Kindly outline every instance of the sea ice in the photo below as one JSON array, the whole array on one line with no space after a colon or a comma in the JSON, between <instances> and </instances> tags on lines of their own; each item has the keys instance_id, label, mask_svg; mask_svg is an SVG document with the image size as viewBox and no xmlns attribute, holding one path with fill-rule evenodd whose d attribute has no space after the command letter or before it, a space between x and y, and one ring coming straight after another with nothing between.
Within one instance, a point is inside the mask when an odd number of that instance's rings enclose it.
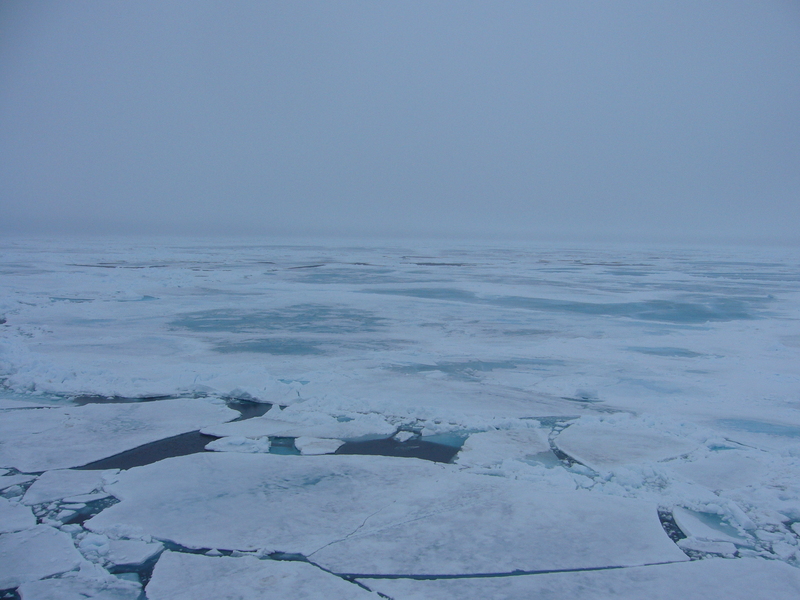
<instances>
[{"instance_id":1,"label":"sea ice","mask_svg":"<svg viewBox=\"0 0 800 600\"><path fill-rule=\"evenodd\" d=\"M8 475L0 477L0 491L15 485L26 483L35 479L36 479L36 475L20 474L14 475Z\"/></svg>"},{"instance_id":2,"label":"sea ice","mask_svg":"<svg viewBox=\"0 0 800 600\"><path fill-rule=\"evenodd\" d=\"M83 558L74 546L70 536L47 525L39 525L29 529L0 536L0 589L14 588L27 581L32 581L75 569L80 565Z\"/></svg>"},{"instance_id":3,"label":"sea ice","mask_svg":"<svg viewBox=\"0 0 800 600\"><path fill-rule=\"evenodd\" d=\"M300 436L294 440L295 447L304 455L314 455L331 454L335 453L338 448L344 444L342 440Z\"/></svg>"},{"instance_id":4,"label":"sea ice","mask_svg":"<svg viewBox=\"0 0 800 600\"><path fill-rule=\"evenodd\" d=\"M87 577L76 574L72 576L66 576L25 583L19 587L18 592L22 600L139 600L142 588L140 584L107 575L101 578Z\"/></svg>"},{"instance_id":5,"label":"sea ice","mask_svg":"<svg viewBox=\"0 0 800 600\"><path fill-rule=\"evenodd\" d=\"M711 453L690 462L677 462L669 464L669 468L684 477L712 490L727 490L739 488L759 483L768 472L768 466L762 461L746 453L735 450L725 450Z\"/></svg>"},{"instance_id":6,"label":"sea ice","mask_svg":"<svg viewBox=\"0 0 800 600\"><path fill-rule=\"evenodd\" d=\"M139 540L110 540L108 551L103 558L114 565L120 565L139 566L160 552L164 546L160 543L150 543Z\"/></svg>"},{"instance_id":7,"label":"sea ice","mask_svg":"<svg viewBox=\"0 0 800 600\"><path fill-rule=\"evenodd\" d=\"M170 459L124 472L107 489L122 500L86 522L87 528L99 532L130 529L190 547L244 550L264 549L303 554L332 570L353 573L410 573L487 572L526 569L594 567L687 559L667 537L658 520L655 504L581 492L543 492L533 483L466 473L452 466L411 459L364 456L293 456L204 453Z\"/></svg>"},{"instance_id":8,"label":"sea ice","mask_svg":"<svg viewBox=\"0 0 800 600\"><path fill-rule=\"evenodd\" d=\"M704 520L701 515L677 506L673 511L673 516L678 527L688 536L704 541L710 541L725 542L742 545L751 545L752 542L737 532L735 528L720 522L719 525L709 523L708 520Z\"/></svg>"},{"instance_id":9,"label":"sea ice","mask_svg":"<svg viewBox=\"0 0 800 600\"><path fill-rule=\"evenodd\" d=\"M10 501L4 498L0 497L0 533L6 533L18 531L31 528L36 525L36 519L29 507Z\"/></svg>"},{"instance_id":10,"label":"sea ice","mask_svg":"<svg viewBox=\"0 0 800 600\"><path fill-rule=\"evenodd\" d=\"M379 596L360 587L303 562L262 560L252 557L215 557L169 552L165 552L158 561L146 589L148 600L216 600L225 598L246 600L268 598L290 598L294 600L316 600L323 597L327 600L378 600Z\"/></svg>"},{"instance_id":11,"label":"sea ice","mask_svg":"<svg viewBox=\"0 0 800 600\"><path fill-rule=\"evenodd\" d=\"M69 497L77 497L94 492L99 489L111 478L116 474L118 470L98 471L82 471L61 469L44 472L28 489L21 502L27 505L33 505L51 502Z\"/></svg>"},{"instance_id":12,"label":"sea ice","mask_svg":"<svg viewBox=\"0 0 800 600\"><path fill-rule=\"evenodd\" d=\"M406 600L515 600L522 598L534 598L538 600L593 600L602 599L627 600L675 600L751 600L755 599L794 600L800 596L800 570L781 562L756 559L709 559L697 561L659 565L607 570L498 577L419 581L408 579L361 579L365 585L392 598Z\"/></svg>"},{"instance_id":13,"label":"sea ice","mask_svg":"<svg viewBox=\"0 0 800 600\"><path fill-rule=\"evenodd\" d=\"M558 448L579 462L597 471L604 471L618 466L658 461L688 453L697 447L697 443L687 439L659 431L658 425L641 418L631 418L613 416L601 419L594 417L583 417L560 433L554 440Z\"/></svg>"},{"instance_id":14,"label":"sea ice","mask_svg":"<svg viewBox=\"0 0 800 600\"><path fill-rule=\"evenodd\" d=\"M288 437L313 437L335 439L357 439L371 436L378 437L392 435L397 429L380 416L375 414L359 414L345 421L341 421L327 414L318 412L290 412L290 408L285 411L271 410L263 416L236 422L220 424L203 428L202 433L219 437L228 436L261 437L265 436Z\"/></svg>"},{"instance_id":15,"label":"sea ice","mask_svg":"<svg viewBox=\"0 0 800 600\"><path fill-rule=\"evenodd\" d=\"M545 434L539 429L528 429L504 430L489 431L471 434L467 439L458 454L455 462L460 465L471 467L489 467L503 462L508 459L524 459L530 456L549 451L550 447Z\"/></svg>"},{"instance_id":16,"label":"sea ice","mask_svg":"<svg viewBox=\"0 0 800 600\"><path fill-rule=\"evenodd\" d=\"M79 407L52 408L21 411L7 411L0 419L0 465L14 467L22 471L34 472L80 466L144 444L235 418L239 413L224 406L202 399L176 399L159 401L118 404L91 404Z\"/></svg>"},{"instance_id":17,"label":"sea ice","mask_svg":"<svg viewBox=\"0 0 800 600\"><path fill-rule=\"evenodd\" d=\"M269 452L270 448L270 441L268 437L252 438L237 436L229 436L220 438L208 443L204 448L207 450L222 452L255 453L262 453Z\"/></svg>"}]
</instances>

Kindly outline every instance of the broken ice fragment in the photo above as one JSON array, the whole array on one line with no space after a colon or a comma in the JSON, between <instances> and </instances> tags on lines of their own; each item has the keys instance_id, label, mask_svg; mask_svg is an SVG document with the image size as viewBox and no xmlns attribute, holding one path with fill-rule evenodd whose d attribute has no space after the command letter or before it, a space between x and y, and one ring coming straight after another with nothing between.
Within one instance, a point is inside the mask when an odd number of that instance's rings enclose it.
<instances>
[{"instance_id":1,"label":"broken ice fragment","mask_svg":"<svg viewBox=\"0 0 800 600\"><path fill-rule=\"evenodd\" d=\"M4 413L0 423L0 463L24 471L35 472L80 466L148 443L237 417L239 412L203 399L177 399L161 401L118 404L90 404L78 407L48 408L31 411L11 411Z\"/></svg>"},{"instance_id":2,"label":"broken ice fragment","mask_svg":"<svg viewBox=\"0 0 800 600\"><path fill-rule=\"evenodd\" d=\"M230 436L217 439L209 443L205 446L206 450L221 452L256 453L265 453L270 451L270 441L268 437L263 437L254 439L238 436Z\"/></svg>"},{"instance_id":3,"label":"broken ice fragment","mask_svg":"<svg viewBox=\"0 0 800 600\"><path fill-rule=\"evenodd\" d=\"M505 430L497 430L475 433L469 436L459 452L455 462L460 465L471 467L488 467L501 463L507 459L521 459L541 453L550 451L549 444L541 429L529 429Z\"/></svg>"},{"instance_id":4,"label":"broken ice fragment","mask_svg":"<svg viewBox=\"0 0 800 600\"><path fill-rule=\"evenodd\" d=\"M164 546L160 543L149 543L138 540L110 540L108 552L105 555L105 559L114 565L137 566L141 565L154 556L163 550Z\"/></svg>"},{"instance_id":5,"label":"broken ice fragment","mask_svg":"<svg viewBox=\"0 0 800 600\"><path fill-rule=\"evenodd\" d=\"M14 588L27 581L32 581L77 568L83 559L73 544L71 536L46 525L39 525L30 529L0 536L0 589Z\"/></svg>"},{"instance_id":6,"label":"broken ice fragment","mask_svg":"<svg viewBox=\"0 0 800 600\"><path fill-rule=\"evenodd\" d=\"M331 454L335 453L338 448L344 444L342 440L300 436L294 440L295 447L304 455L314 455Z\"/></svg>"},{"instance_id":7,"label":"broken ice fragment","mask_svg":"<svg viewBox=\"0 0 800 600\"><path fill-rule=\"evenodd\" d=\"M314 600L323 597L327 600L379 600L379 596L343 579L330 574L308 563L293 561L259 560L253 557L212 557L200 555L165 552L156 565L152 578L146 588L147 596L150 600L215 600L221 598L290 598L296 600Z\"/></svg>"},{"instance_id":8,"label":"broken ice fragment","mask_svg":"<svg viewBox=\"0 0 800 600\"><path fill-rule=\"evenodd\" d=\"M40 504L62 499L69 496L76 496L90 493L102 487L105 481L104 474L111 476L117 471L80 471L63 469L44 472L27 491L23 499L23 503L30 505Z\"/></svg>"},{"instance_id":9,"label":"broken ice fragment","mask_svg":"<svg viewBox=\"0 0 800 600\"><path fill-rule=\"evenodd\" d=\"M7 533L31 528L36 525L36 519L29 507L8 500L4 498L0 498L0 533Z\"/></svg>"}]
</instances>

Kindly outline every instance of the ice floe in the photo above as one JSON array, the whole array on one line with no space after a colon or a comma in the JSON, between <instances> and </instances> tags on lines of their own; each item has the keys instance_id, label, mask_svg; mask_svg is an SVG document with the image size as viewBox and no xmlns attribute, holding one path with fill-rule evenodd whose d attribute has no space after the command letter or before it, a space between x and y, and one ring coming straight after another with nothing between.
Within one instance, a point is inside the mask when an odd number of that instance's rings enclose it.
<instances>
[{"instance_id":1,"label":"ice floe","mask_svg":"<svg viewBox=\"0 0 800 600\"><path fill-rule=\"evenodd\" d=\"M259 453L269 452L271 445L269 437L250 438L239 436L229 436L220 438L208 443L204 448L207 450L222 452Z\"/></svg>"},{"instance_id":2,"label":"ice floe","mask_svg":"<svg viewBox=\"0 0 800 600\"><path fill-rule=\"evenodd\" d=\"M40 525L19 532L0 535L0 589L14 588L27 581L32 581L53 575L77 569L83 559L74 546L70 536L52 527L45 525Z\"/></svg>"},{"instance_id":3,"label":"ice floe","mask_svg":"<svg viewBox=\"0 0 800 600\"><path fill-rule=\"evenodd\" d=\"M750 600L767 597L771 600L793 600L800 596L800 570L780 562L754 559L711 559L707 560L621 569L483 578L477 578L419 581L408 579L361 579L365 585L392 598L406 600L511 600L522 598L535 598L539 600L593 600L612 597L616 600L640 600L644 598L655 600Z\"/></svg>"},{"instance_id":4,"label":"ice floe","mask_svg":"<svg viewBox=\"0 0 800 600\"><path fill-rule=\"evenodd\" d=\"M81 471L61 469L45 472L29 487L22 500L23 504L32 505L46 503L71 497L73 501L81 501L81 496L84 496L83 501L93 500L106 495L98 496L93 495L87 496L103 487L105 483L112 480L118 470L98 471Z\"/></svg>"},{"instance_id":5,"label":"ice floe","mask_svg":"<svg viewBox=\"0 0 800 600\"><path fill-rule=\"evenodd\" d=\"M304 455L311 455L332 454L345 443L341 440L300 436L294 440L295 447Z\"/></svg>"},{"instance_id":6,"label":"ice floe","mask_svg":"<svg viewBox=\"0 0 800 600\"><path fill-rule=\"evenodd\" d=\"M570 490L564 493L542 492L530 483L458 472L456 468L410 459L357 456L302 457L216 453L175 458L124 472L107 489L123 501L87 521L86 527L102 533L120 526L194 548L263 549L302 554L336 572L439 573L525 569L593 567L687 559L662 530L654 504ZM248 519L239 518L246 511Z\"/></svg>"},{"instance_id":7,"label":"ice floe","mask_svg":"<svg viewBox=\"0 0 800 600\"><path fill-rule=\"evenodd\" d=\"M263 598L291 598L295 600L314 600L323 597L329 600L378 600L379 596L360 587L303 562L263 560L248 556L236 557L213 557L165 552L157 564L146 590L149 600L216 600L220 598L240 598L244 600Z\"/></svg>"},{"instance_id":8,"label":"ice floe","mask_svg":"<svg viewBox=\"0 0 800 600\"><path fill-rule=\"evenodd\" d=\"M499 430L475 433L468 437L458 454L456 461L459 465L474 467L487 467L501 463L505 460L523 459L551 450L545 433L536 427L528 429L506 430Z\"/></svg>"},{"instance_id":9,"label":"ice floe","mask_svg":"<svg viewBox=\"0 0 800 600\"><path fill-rule=\"evenodd\" d=\"M139 583L124 580L113 576L99 568L86 568L85 564L80 571L70 572L60 577L28 582L20 586L17 590L23 600L140 600L142 588Z\"/></svg>"},{"instance_id":10,"label":"ice floe","mask_svg":"<svg viewBox=\"0 0 800 600\"><path fill-rule=\"evenodd\" d=\"M263 416L236 422L220 424L203 428L202 433L219 437L227 436L262 437L266 436L287 437L311 437L335 439L354 439L387 436L395 433L396 428L387 422L385 418L375 414L356 414L345 419L338 419L326 413L303 411L293 411L291 407L284 411L273 409Z\"/></svg>"},{"instance_id":11,"label":"ice floe","mask_svg":"<svg viewBox=\"0 0 800 600\"><path fill-rule=\"evenodd\" d=\"M23 505L0 497L0 533L6 533L18 531L31 528L36 525L36 519L29 507Z\"/></svg>"},{"instance_id":12,"label":"ice floe","mask_svg":"<svg viewBox=\"0 0 800 600\"><path fill-rule=\"evenodd\" d=\"M177 399L163 401L120 404L93 404L77 407L37 409L33 411L9 411L0 418L0 465L31 472L76 467L157 440L235 418L239 413L225 406L200 399Z\"/></svg>"},{"instance_id":13,"label":"ice floe","mask_svg":"<svg viewBox=\"0 0 800 600\"><path fill-rule=\"evenodd\" d=\"M597 471L605 471L616 466L653 462L682 455L696 449L698 442L661 431L658 423L646 418L630 418L626 415L606 417L583 417L560 433L554 441L558 448L579 462Z\"/></svg>"}]
</instances>

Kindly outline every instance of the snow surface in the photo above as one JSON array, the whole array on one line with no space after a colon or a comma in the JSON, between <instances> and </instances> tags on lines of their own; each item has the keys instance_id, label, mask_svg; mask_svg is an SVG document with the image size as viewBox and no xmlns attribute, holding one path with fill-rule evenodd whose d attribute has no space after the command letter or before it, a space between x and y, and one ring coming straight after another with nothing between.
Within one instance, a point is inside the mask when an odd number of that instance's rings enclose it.
<instances>
[{"instance_id":1,"label":"snow surface","mask_svg":"<svg viewBox=\"0 0 800 600\"><path fill-rule=\"evenodd\" d=\"M323 597L327 600L378 600L378 594L369 592L353 583L347 582L306 563L265 560L247 556L233 558L227 557L213 557L165 552L157 564L153 576L146 589L149 600L206 600L231 599L254 600L262 598L291 598L295 600L315 600Z\"/></svg>"},{"instance_id":2,"label":"snow surface","mask_svg":"<svg viewBox=\"0 0 800 600\"><path fill-rule=\"evenodd\" d=\"M72 240L15 238L1 241L0 355L0 493L23 527L32 522L17 502L29 504L41 522L60 525L61 542L47 545L45 556L70 567L65 574L21 586L20 595L126 597L138 587L100 592L115 545L150 543L152 536L206 549L302 552L339 570L498 572L537 565L605 565L666 558L676 565L587 572L440 581L367 580L371 586L407 586L399 597L587 597L592 589L625 597L743 597L794 596L800 553L800 254L796 248L559 247L527 244L311 243L246 240ZM452 466L388 457L271 455L268 437L290 437L307 455L346 440L395 437L411 447L419 439L463 446ZM227 450L169 459L118 474L119 481L67 470L153 441L200 429L218 438L208 449ZM240 421L222 403L231 397L274 405L263 417ZM41 525L1 535L0 543L34 547ZM657 507L669 528L670 514L689 536L675 545L658 522ZM47 577L15 557L8 576ZM61 525L78 510L100 512L84 525ZM324 574L311 598L336 576ZM514 528L540 543L525 545ZM735 557L687 562L688 558Z\"/></svg>"}]
</instances>

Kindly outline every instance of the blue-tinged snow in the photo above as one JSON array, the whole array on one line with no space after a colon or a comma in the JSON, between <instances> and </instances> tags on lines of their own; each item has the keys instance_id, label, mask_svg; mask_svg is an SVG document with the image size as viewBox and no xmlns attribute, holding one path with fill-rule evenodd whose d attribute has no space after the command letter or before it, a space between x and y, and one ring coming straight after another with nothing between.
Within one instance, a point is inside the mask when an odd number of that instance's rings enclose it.
<instances>
[{"instance_id":1,"label":"blue-tinged snow","mask_svg":"<svg viewBox=\"0 0 800 600\"><path fill-rule=\"evenodd\" d=\"M755 597L759 585L775 598L796 597L800 530L800 251L784 248L567 248L519 244L271 244L265 241L149 240L16 240L0 241L0 506L0 546L23 557L41 552L57 569L15 559L2 575L24 597L135 598L157 559L151 594L174 594L168 579L182 572L223 580L222 589L255 595L261 576L278 577L296 597L322 597L332 584L347 598L368 591L314 566L314 562L340 575L365 575L365 585L398 598L579 597L586 589L617 590L619 597L654 596L680 579L680 597ZM194 436L196 454L120 471L76 471L77 467L179 434ZM459 451L448 465L416 459L350 454L354 440L389 440L380 451L399 453L431 441ZM273 405L264 415L240 421L231 399ZM498 577L427 581L368 579L386 574ZM623 567L592 572L506 576L514 571ZM312 563L276 563L276 559L307 556ZM160 559L158 540L174 543ZM121 579L109 573L130 559ZM186 546L212 554L190 558Z\"/></svg>"}]
</instances>

